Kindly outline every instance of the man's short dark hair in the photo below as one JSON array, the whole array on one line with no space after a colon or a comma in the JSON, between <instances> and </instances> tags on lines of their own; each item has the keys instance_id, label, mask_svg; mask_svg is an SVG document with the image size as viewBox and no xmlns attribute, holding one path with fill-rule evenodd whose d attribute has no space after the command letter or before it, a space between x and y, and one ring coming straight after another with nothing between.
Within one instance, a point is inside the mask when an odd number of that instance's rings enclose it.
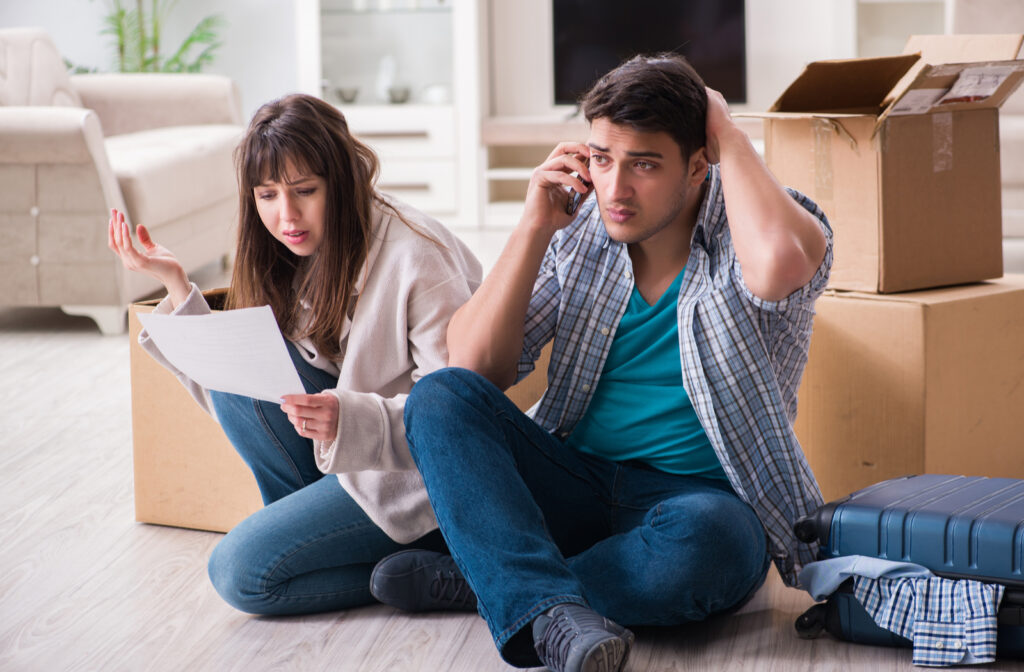
<instances>
[{"instance_id":1,"label":"man's short dark hair","mask_svg":"<svg viewBox=\"0 0 1024 672\"><path fill-rule=\"evenodd\" d=\"M581 106L587 121L591 123L596 119L606 119L614 124L627 125L642 132L666 132L679 144L685 159L706 144L707 93L702 79L683 56L669 52L653 55L637 55L606 74L582 97Z\"/></svg>"}]
</instances>

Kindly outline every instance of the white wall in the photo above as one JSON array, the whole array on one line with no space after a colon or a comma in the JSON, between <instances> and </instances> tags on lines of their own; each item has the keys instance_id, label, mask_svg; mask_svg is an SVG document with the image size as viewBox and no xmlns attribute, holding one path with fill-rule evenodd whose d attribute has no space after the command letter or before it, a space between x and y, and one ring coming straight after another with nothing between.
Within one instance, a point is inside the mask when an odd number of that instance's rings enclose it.
<instances>
[{"instance_id":1,"label":"white wall","mask_svg":"<svg viewBox=\"0 0 1024 672\"><path fill-rule=\"evenodd\" d=\"M299 90L294 0L179 0L164 29L164 55L172 52L196 23L204 16L217 13L222 14L228 23L221 33L224 44L217 53L215 63L205 71L229 76L239 85L242 96L243 112L248 118L262 102ZM0 0L0 27L37 26L47 29L62 55L76 64L113 70L114 56L110 36L100 35L108 5L105 0Z\"/></svg>"},{"instance_id":2,"label":"white wall","mask_svg":"<svg viewBox=\"0 0 1024 672\"><path fill-rule=\"evenodd\" d=\"M98 34L102 27L102 16L106 7L102 0L68 2L59 0L34 0L30 2L21 2L14 0L2 0L0 4L0 28L23 27L42 27L48 32L63 56L76 64L107 69L113 60L113 52L106 49Z\"/></svg>"}]
</instances>

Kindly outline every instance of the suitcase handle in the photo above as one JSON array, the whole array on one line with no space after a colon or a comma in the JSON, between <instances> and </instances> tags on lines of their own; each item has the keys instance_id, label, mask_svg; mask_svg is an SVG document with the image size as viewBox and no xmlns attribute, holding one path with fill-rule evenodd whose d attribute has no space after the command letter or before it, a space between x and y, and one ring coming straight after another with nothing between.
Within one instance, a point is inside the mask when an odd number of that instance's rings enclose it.
<instances>
[{"instance_id":1,"label":"suitcase handle","mask_svg":"<svg viewBox=\"0 0 1024 672\"><path fill-rule=\"evenodd\" d=\"M794 534L799 541L809 544L817 542L823 545L827 545L829 539L833 517L838 506L850 499L847 497L837 501L826 503L817 510L798 519L794 525Z\"/></svg>"},{"instance_id":2,"label":"suitcase handle","mask_svg":"<svg viewBox=\"0 0 1024 672\"><path fill-rule=\"evenodd\" d=\"M794 526L794 534L799 541L810 544L817 541L819 536L818 531L818 525L815 514L798 519Z\"/></svg>"}]
</instances>

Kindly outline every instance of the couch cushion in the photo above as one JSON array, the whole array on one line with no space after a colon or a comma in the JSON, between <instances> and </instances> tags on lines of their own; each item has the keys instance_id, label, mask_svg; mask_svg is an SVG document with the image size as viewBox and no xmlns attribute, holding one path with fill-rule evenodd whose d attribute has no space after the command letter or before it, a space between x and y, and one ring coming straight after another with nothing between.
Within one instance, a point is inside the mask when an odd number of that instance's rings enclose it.
<instances>
[{"instance_id":1,"label":"couch cushion","mask_svg":"<svg viewBox=\"0 0 1024 672\"><path fill-rule=\"evenodd\" d=\"M34 28L12 28L0 30L0 105L11 106L66 106L81 107L81 99L72 87L63 61L52 40L45 31Z\"/></svg>"},{"instance_id":2,"label":"couch cushion","mask_svg":"<svg viewBox=\"0 0 1024 672\"><path fill-rule=\"evenodd\" d=\"M162 224L199 210L224 199L225 194L235 194L237 188L232 152L242 137L243 129L235 125L200 125L171 127L113 136L105 140L106 150L113 170L119 181L131 222L156 229Z\"/></svg>"}]
</instances>

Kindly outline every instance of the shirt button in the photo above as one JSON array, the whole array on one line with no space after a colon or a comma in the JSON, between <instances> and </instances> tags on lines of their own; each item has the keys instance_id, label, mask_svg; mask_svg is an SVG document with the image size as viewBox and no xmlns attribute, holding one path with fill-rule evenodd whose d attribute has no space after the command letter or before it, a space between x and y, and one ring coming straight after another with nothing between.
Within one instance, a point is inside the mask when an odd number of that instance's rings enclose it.
<instances>
[{"instance_id":1,"label":"shirt button","mask_svg":"<svg viewBox=\"0 0 1024 672\"><path fill-rule=\"evenodd\" d=\"M603 335L607 336L610 332L609 328L605 327L600 329L600 333Z\"/></svg>"},{"instance_id":2,"label":"shirt button","mask_svg":"<svg viewBox=\"0 0 1024 672\"><path fill-rule=\"evenodd\" d=\"M942 649L944 648L944 644L942 641L938 641L937 643L936 641L935 647L938 649Z\"/></svg>"},{"instance_id":3,"label":"shirt button","mask_svg":"<svg viewBox=\"0 0 1024 672\"><path fill-rule=\"evenodd\" d=\"M623 277L627 279L629 279L631 276L630 270L629 272L628 270L623 272Z\"/></svg>"},{"instance_id":4,"label":"shirt button","mask_svg":"<svg viewBox=\"0 0 1024 672\"><path fill-rule=\"evenodd\" d=\"M581 389L585 392L587 392L589 391L591 387L590 384L583 384Z\"/></svg>"},{"instance_id":5,"label":"shirt button","mask_svg":"<svg viewBox=\"0 0 1024 672\"><path fill-rule=\"evenodd\" d=\"M959 640L954 640L949 644L951 648L958 649L961 647L961 643Z\"/></svg>"}]
</instances>

